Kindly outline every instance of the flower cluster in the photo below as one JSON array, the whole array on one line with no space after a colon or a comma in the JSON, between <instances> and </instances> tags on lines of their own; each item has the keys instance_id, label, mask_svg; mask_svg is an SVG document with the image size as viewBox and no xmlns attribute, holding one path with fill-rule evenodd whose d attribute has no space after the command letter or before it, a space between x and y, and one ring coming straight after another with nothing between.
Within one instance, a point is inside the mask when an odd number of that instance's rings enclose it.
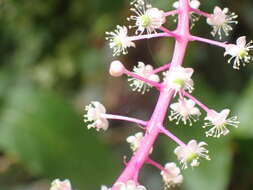
<instances>
[{"instance_id":1,"label":"flower cluster","mask_svg":"<svg viewBox=\"0 0 253 190\"><path fill-rule=\"evenodd\" d=\"M230 111L229 109L225 109L218 113L214 110L212 110L208 108L196 99L190 95L186 94L188 95L190 99L187 99L180 96L178 102L174 103L170 105L171 111L169 118L172 122L172 120L176 120L176 122L177 126L181 120L185 126L188 121L190 126L199 119L199 117L201 114L200 110L196 106L197 103L205 112L206 110L206 117L203 119L208 121L204 123L203 128L207 128L212 127L207 131L205 133L208 138L210 136L218 138L226 135L230 132L229 131L228 127L231 126L237 128L239 124L238 118L235 116L228 118ZM184 91L183 94L185 93Z\"/></svg>"},{"instance_id":2,"label":"flower cluster","mask_svg":"<svg viewBox=\"0 0 253 190\"><path fill-rule=\"evenodd\" d=\"M164 125L168 112L170 121L175 121L175 125L185 124L191 126L204 115L203 117L204 123L202 127L206 129L204 136L209 137L219 138L226 135L230 132L231 127L237 128L239 124L237 117L229 117L230 109L224 109L219 112L213 109L208 107L191 94L195 87L192 77L194 72L193 68L182 66L187 46L192 41L202 42L220 47L225 50L224 56L230 56L228 63L233 62L233 69L239 69L241 65L244 66L252 61L251 50L253 50L252 40L247 44L245 36L239 37L235 44L221 42L192 35L190 29L190 20L193 24L201 15L205 17L208 24L213 28L211 32L212 37L218 35L221 40L224 34L226 37L232 30L232 26L237 23L237 15L230 12L228 8L215 7L212 13L207 13L200 10L200 1L196 0L183 0L177 1L173 4L174 10L168 11L161 10L147 3L143 0L132 0L130 10L135 14L127 18L135 24L128 26L117 26L113 32L106 32L106 39L109 40L109 46L113 51L113 56L117 56L121 54L127 54L129 47L136 47L135 41L146 39L166 37L171 37L175 39L175 46L173 55L170 63L157 68L155 66L147 65L140 61L133 67L133 71L127 70L122 62L118 60L112 62L109 71L110 75L116 77L127 75L127 79L133 90L143 94L148 91L153 87L160 93L155 108L148 121L138 119L119 115L114 115L106 113L106 109L101 103L94 101L85 108L86 112L84 116L84 120L87 124L87 129L94 128L97 130L106 130L108 127L108 119L120 120L130 122L137 124L143 131L130 136L126 139L133 153L132 158L127 163L125 159L125 168L116 182L109 188L103 185L100 190L147 190L144 186L140 185L138 181L140 171L144 164L149 164L159 169L166 188L173 187L179 185L183 182L183 177L180 169L175 162L168 162L164 167L155 161L151 159L153 146L158 136L162 134L168 137L178 145L174 150L174 152L182 169L199 166L201 160L210 160L207 148L207 143L193 139L186 144L178 137L170 132ZM167 16L177 16L178 25L175 30L170 30L164 26ZM128 35L128 28L134 29L135 35Z\"/></svg>"}]
</instances>

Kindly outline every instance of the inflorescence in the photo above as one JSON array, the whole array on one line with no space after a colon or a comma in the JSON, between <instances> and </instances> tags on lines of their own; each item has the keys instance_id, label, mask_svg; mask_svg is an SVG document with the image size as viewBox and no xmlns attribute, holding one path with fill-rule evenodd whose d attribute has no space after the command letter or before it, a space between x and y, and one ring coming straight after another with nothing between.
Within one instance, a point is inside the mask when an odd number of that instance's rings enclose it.
<instances>
[{"instance_id":1,"label":"inflorescence","mask_svg":"<svg viewBox=\"0 0 253 190\"><path fill-rule=\"evenodd\" d=\"M175 9L167 12L154 7L143 0L135 0L130 3L132 7L130 10L135 14L126 19L133 22L129 27L125 26L117 26L115 30L111 32L106 32L106 39L109 40L109 46L113 52L113 56L117 56L121 54L127 54L130 47L136 47L135 41L152 38L171 37L175 39L176 43L173 58L170 63L157 68L139 61L136 67L135 65L132 71L127 70L122 62L118 60L113 61L110 66L109 72L111 76L118 77L126 75L132 89L143 94L147 92L153 87L159 91L160 95L151 118L147 121L124 116L108 114L105 108L101 103L94 101L85 108L84 122L86 122L88 129L93 128L97 130L107 130L109 125L108 120L115 119L134 123L141 127L144 131L128 137L126 141L130 144L130 147L133 152L132 158L127 162L124 170L114 184L109 188L103 185L100 190L147 190L144 186L139 184L138 179L140 170L144 164L149 164L159 169L166 188L170 188L179 185L183 182L182 169L199 166L201 159L210 160L207 148L207 143L193 139L186 143L180 140L177 136L173 134L163 125L167 111L169 114L168 118L172 121L175 120L176 125L187 124L191 126L205 113L203 118L205 121L202 126L206 129L205 136L210 137L219 138L228 134L231 128L237 128L239 124L237 116L229 117L231 109L224 109L219 112L209 108L199 100L190 94L194 91L194 82L192 78L194 72L194 68L186 68L182 66L186 48L189 42L194 41L202 42L223 48L225 52L223 56L231 56L227 63L232 63L234 69L238 69L243 66L249 63L252 59L250 52L253 48L252 41L247 43L245 36L239 37L235 44L229 44L192 35L190 32L190 23L195 22L197 17L203 16L212 28L211 35L218 36L220 40L225 35L227 37L232 30L233 25L237 24L237 15L230 12L228 8L215 7L212 13L207 13L200 10L200 2L197 0L181 0L177 1L172 5ZM168 137L178 145L173 151L176 156L181 167L180 169L175 162L169 162L163 166L151 159L154 142L160 133ZM57 180L52 183L51 190L71 190L71 186L68 180L63 182ZM178 26L173 32L164 26L167 17L177 15ZM133 29L136 35L128 36L128 29ZM172 99L176 100L172 104Z\"/></svg>"}]
</instances>

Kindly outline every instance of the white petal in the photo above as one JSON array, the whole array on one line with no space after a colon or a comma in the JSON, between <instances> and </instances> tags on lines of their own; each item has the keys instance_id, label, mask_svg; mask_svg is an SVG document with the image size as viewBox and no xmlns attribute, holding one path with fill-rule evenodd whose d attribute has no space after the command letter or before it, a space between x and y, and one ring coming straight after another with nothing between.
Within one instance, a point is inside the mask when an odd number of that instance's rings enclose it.
<instances>
[{"instance_id":1,"label":"white petal","mask_svg":"<svg viewBox=\"0 0 253 190\"><path fill-rule=\"evenodd\" d=\"M241 47L245 47L246 45L246 36L242 36L238 38L236 42L237 45Z\"/></svg>"},{"instance_id":2,"label":"white petal","mask_svg":"<svg viewBox=\"0 0 253 190\"><path fill-rule=\"evenodd\" d=\"M136 190L145 190L147 189L143 186L138 186Z\"/></svg>"},{"instance_id":3,"label":"white petal","mask_svg":"<svg viewBox=\"0 0 253 190\"><path fill-rule=\"evenodd\" d=\"M101 190L111 190L108 188L106 187L108 186L102 185L101 188Z\"/></svg>"},{"instance_id":4,"label":"white petal","mask_svg":"<svg viewBox=\"0 0 253 190\"><path fill-rule=\"evenodd\" d=\"M226 118L227 118L230 112L230 109L225 109L221 111L220 114L221 115Z\"/></svg>"},{"instance_id":5,"label":"white petal","mask_svg":"<svg viewBox=\"0 0 253 190\"><path fill-rule=\"evenodd\" d=\"M133 143L136 139L136 137L134 136L130 136L125 140L129 143Z\"/></svg>"},{"instance_id":6,"label":"white petal","mask_svg":"<svg viewBox=\"0 0 253 190\"><path fill-rule=\"evenodd\" d=\"M136 183L134 181L130 180L127 182L127 190L129 189L130 190L134 189L133 190L136 188Z\"/></svg>"},{"instance_id":7,"label":"white petal","mask_svg":"<svg viewBox=\"0 0 253 190\"><path fill-rule=\"evenodd\" d=\"M191 0L190 4L191 8L198 9L200 5L200 2L197 0Z\"/></svg>"},{"instance_id":8,"label":"white petal","mask_svg":"<svg viewBox=\"0 0 253 190\"><path fill-rule=\"evenodd\" d=\"M173 181L175 184L179 184L183 182L183 176L181 175L178 176L173 179Z\"/></svg>"},{"instance_id":9,"label":"white petal","mask_svg":"<svg viewBox=\"0 0 253 190\"><path fill-rule=\"evenodd\" d=\"M222 12L222 9L220 7L216 6L214 9L214 14L216 14Z\"/></svg>"},{"instance_id":10,"label":"white petal","mask_svg":"<svg viewBox=\"0 0 253 190\"><path fill-rule=\"evenodd\" d=\"M196 115L197 116L201 115L201 113L199 109L197 108L192 108L190 114L192 115Z\"/></svg>"},{"instance_id":11,"label":"white petal","mask_svg":"<svg viewBox=\"0 0 253 190\"><path fill-rule=\"evenodd\" d=\"M174 2L172 6L176 9L179 8L179 2L177 1L175 2Z\"/></svg>"},{"instance_id":12,"label":"white petal","mask_svg":"<svg viewBox=\"0 0 253 190\"><path fill-rule=\"evenodd\" d=\"M199 166L199 164L200 164L198 160L194 159L196 160L194 160L191 162L191 166L194 167Z\"/></svg>"},{"instance_id":13,"label":"white petal","mask_svg":"<svg viewBox=\"0 0 253 190\"><path fill-rule=\"evenodd\" d=\"M189 147L194 147L194 149L197 145L198 147L197 141L195 140L190 140L187 145Z\"/></svg>"},{"instance_id":14,"label":"white petal","mask_svg":"<svg viewBox=\"0 0 253 190\"><path fill-rule=\"evenodd\" d=\"M194 71L194 69L190 68L185 68L184 73L190 78L192 75Z\"/></svg>"},{"instance_id":15,"label":"white petal","mask_svg":"<svg viewBox=\"0 0 253 190\"><path fill-rule=\"evenodd\" d=\"M118 182L120 183L116 183L115 186L117 188L119 188L119 190L127 190L124 183Z\"/></svg>"},{"instance_id":16,"label":"white petal","mask_svg":"<svg viewBox=\"0 0 253 190\"><path fill-rule=\"evenodd\" d=\"M141 132L136 133L135 135L138 139L143 138L143 133Z\"/></svg>"},{"instance_id":17,"label":"white petal","mask_svg":"<svg viewBox=\"0 0 253 190\"><path fill-rule=\"evenodd\" d=\"M236 56L240 53L241 49L238 45L232 44L228 44L226 48L226 50L225 55L229 55L228 54L232 56Z\"/></svg>"},{"instance_id":18,"label":"white petal","mask_svg":"<svg viewBox=\"0 0 253 190\"><path fill-rule=\"evenodd\" d=\"M160 80L159 76L157 75L151 75L149 78L149 80L156 82L159 82Z\"/></svg>"}]
</instances>

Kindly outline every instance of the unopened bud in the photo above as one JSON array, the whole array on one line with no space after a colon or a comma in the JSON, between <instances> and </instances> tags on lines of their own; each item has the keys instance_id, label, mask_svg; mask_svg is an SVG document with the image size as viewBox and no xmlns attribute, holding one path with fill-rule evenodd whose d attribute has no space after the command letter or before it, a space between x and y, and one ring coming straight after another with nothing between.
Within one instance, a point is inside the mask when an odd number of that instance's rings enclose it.
<instances>
[{"instance_id":1,"label":"unopened bud","mask_svg":"<svg viewBox=\"0 0 253 190\"><path fill-rule=\"evenodd\" d=\"M125 67L124 66L120 61L116 60L112 62L111 63L109 71L110 75L116 77L122 76L122 75L124 72Z\"/></svg>"}]
</instances>

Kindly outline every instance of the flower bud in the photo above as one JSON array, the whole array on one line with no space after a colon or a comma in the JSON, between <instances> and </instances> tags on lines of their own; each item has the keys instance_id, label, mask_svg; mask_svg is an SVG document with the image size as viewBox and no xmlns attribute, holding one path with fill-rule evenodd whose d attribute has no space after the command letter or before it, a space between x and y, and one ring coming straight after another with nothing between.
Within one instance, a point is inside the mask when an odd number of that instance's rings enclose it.
<instances>
[{"instance_id":1,"label":"flower bud","mask_svg":"<svg viewBox=\"0 0 253 190\"><path fill-rule=\"evenodd\" d=\"M124 72L125 67L124 66L120 61L116 60L112 62L111 63L109 71L110 75L116 77L122 76L122 75Z\"/></svg>"}]
</instances>

